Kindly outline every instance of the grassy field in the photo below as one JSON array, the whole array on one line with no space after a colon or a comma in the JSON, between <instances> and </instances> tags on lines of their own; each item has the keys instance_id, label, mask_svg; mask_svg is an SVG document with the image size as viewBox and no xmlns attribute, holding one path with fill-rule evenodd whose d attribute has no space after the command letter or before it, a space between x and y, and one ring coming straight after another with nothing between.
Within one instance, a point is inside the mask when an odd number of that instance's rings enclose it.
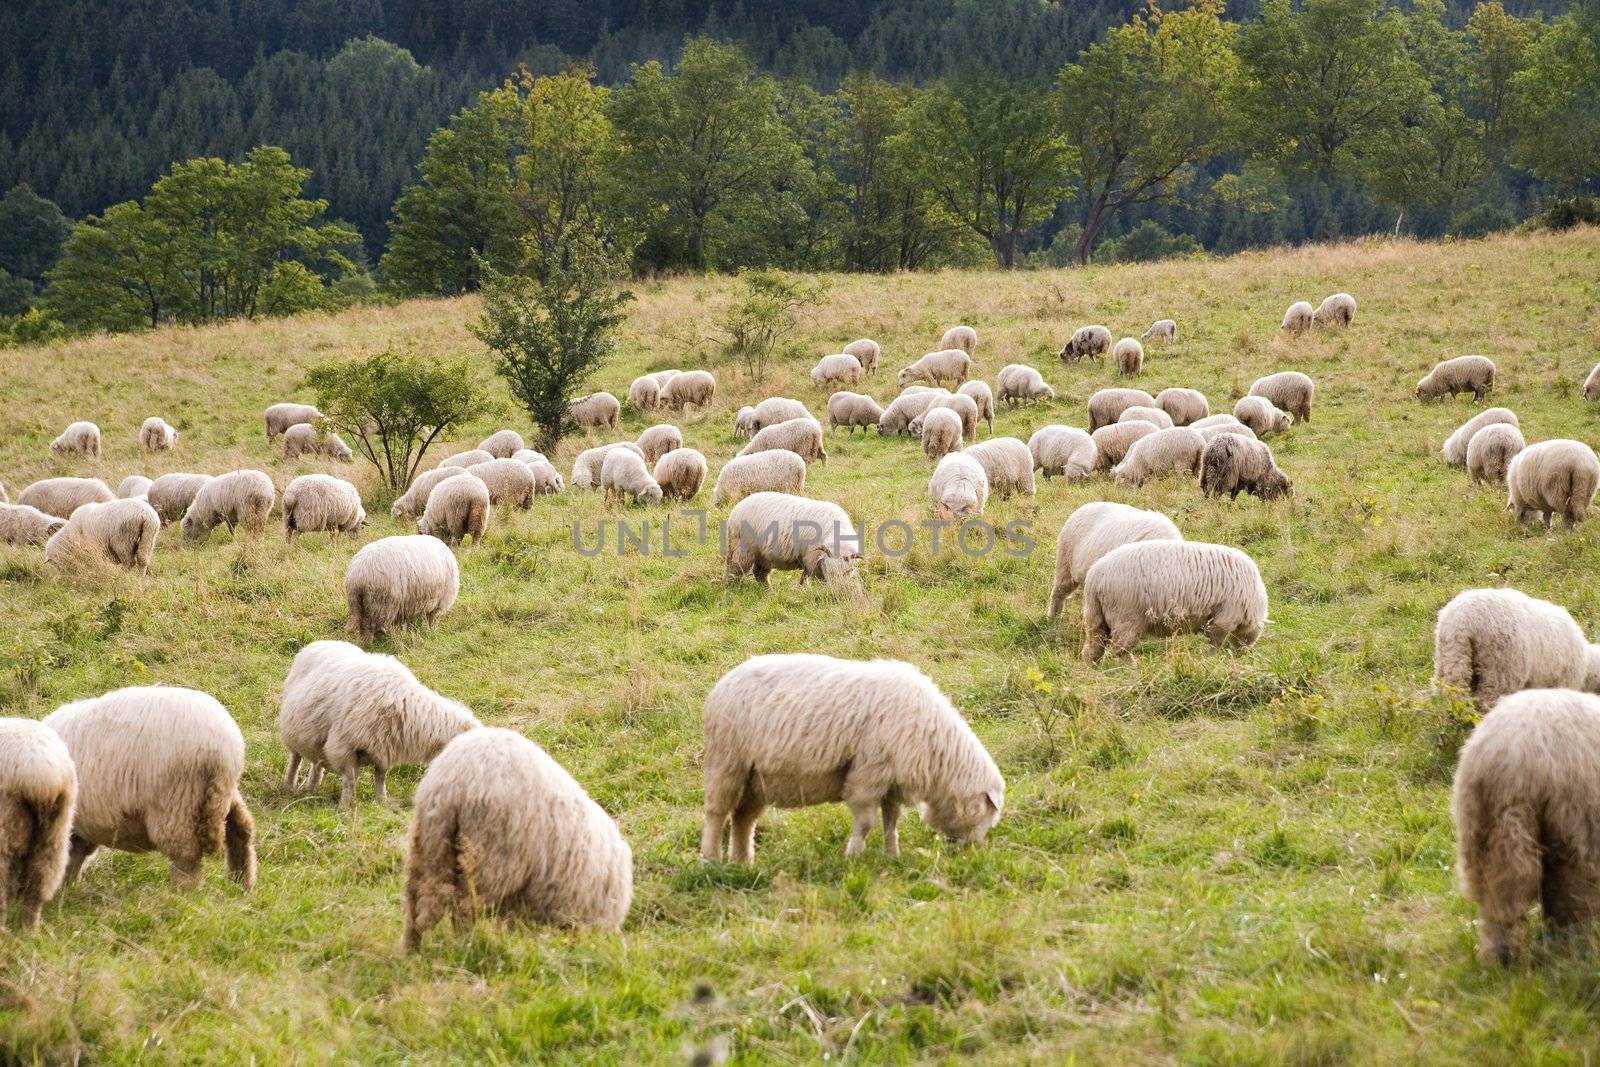
<instances>
[{"instance_id":1,"label":"grassy field","mask_svg":"<svg viewBox=\"0 0 1600 1067\"><path fill-rule=\"evenodd\" d=\"M1032 553L867 555L864 604L842 604L781 574L770 589L724 583L715 541L679 557L575 553L572 528L623 516L593 493L541 498L530 512L497 515L485 544L462 551L462 597L438 626L381 643L436 688L544 745L618 821L635 852L635 905L622 935L569 934L484 922L468 933L441 927L413 959L398 955L404 831L419 770L392 775L390 804L339 814L334 783L315 798L284 793L276 692L303 643L343 636L342 572L354 546L318 538L189 544L165 530L149 578L53 574L38 550L0 549L0 713L30 717L122 685L176 683L213 692L242 725L250 751L244 788L259 825L260 885L246 895L212 861L199 891L173 890L160 857L109 853L48 909L37 936L0 935L0 1062L681 1062L715 1044L738 1062L1589 1063L1600 1048L1595 944L1544 945L1504 972L1475 962L1473 912L1455 890L1447 784L1471 716L1428 690L1434 613L1461 588L1506 583L1567 605L1590 633L1600 632L1600 521L1554 533L1514 526L1499 491L1475 490L1437 452L1471 402L1417 403L1412 385L1439 358L1481 351L1499 363L1496 402L1516 409L1528 439L1600 436L1578 385L1600 354L1600 230L1441 245L1383 242L1071 272L837 278L798 338L811 355L867 334L883 342L886 368L867 388L886 403L895 372L957 321L978 329L977 374L1032 361L1057 388L1055 403L1002 413L996 431L1025 439L1044 422L1084 423L1083 401L1111 372L1053 360L1073 325L1106 321L1119 336L1173 316L1182 341L1150 352L1141 386L1192 385L1225 411L1260 373L1299 368L1319 382L1315 419L1271 441L1297 492L1292 503L1208 502L1188 480L1122 490L1103 477L990 504L989 519L1027 523ZM967 715L1008 778L1007 813L982 849L955 853L911 817L901 858L844 859L850 819L840 806L768 814L750 869L699 863L699 702L717 677L753 653L796 651L909 659L930 673ZM34 478L89 469L50 461L47 443L72 418L94 419L107 434L97 473L112 483L143 468L134 437L145 415L163 413L184 436L154 470L264 468L280 484L318 464L283 464L265 445L259 411L297 397L307 367L387 346L486 359L465 329L477 306L467 299L0 351L8 425L0 440L0 477L14 494ZM1083 666L1078 597L1057 627L1044 620L1056 530L1076 506L1105 497L1167 511L1190 538L1242 546L1264 572L1273 620L1256 648L1232 658L1194 638L1144 644L1136 666ZM620 356L593 384L620 394L642 370L708 363L722 382L714 407L679 422L716 468L735 451L732 411L767 394L824 402L797 360L754 384L702 342L733 293L729 281L689 279L639 285ZM837 437L807 486L870 524L925 518L929 463L907 438ZM1353 329L1291 342L1275 329L1285 305L1340 289L1361 301ZM370 469L349 468L376 519L364 540L398 532ZM510 410L449 444L458 450L500 424L527 427ZM628 411L624 432L653 422Z\"/></svg>"}]
</instances>

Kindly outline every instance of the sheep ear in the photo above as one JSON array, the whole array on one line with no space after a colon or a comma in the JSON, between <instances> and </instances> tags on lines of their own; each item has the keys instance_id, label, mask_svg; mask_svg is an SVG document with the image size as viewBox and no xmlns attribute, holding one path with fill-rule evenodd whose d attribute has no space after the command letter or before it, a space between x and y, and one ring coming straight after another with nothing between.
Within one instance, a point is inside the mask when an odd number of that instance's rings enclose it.
<instances>
[{"instance_id":1,"label":"sheep ear","mask_svg":"<svg viewBox=\"0 0 1600 1067\"><path fill-rule=\"evenodd\" d=\"M1003 794L998 790L990 789L985 794L985 798L995 813L999 813L1002 809L1003 805Z\"/></svg>"}]
</instances>

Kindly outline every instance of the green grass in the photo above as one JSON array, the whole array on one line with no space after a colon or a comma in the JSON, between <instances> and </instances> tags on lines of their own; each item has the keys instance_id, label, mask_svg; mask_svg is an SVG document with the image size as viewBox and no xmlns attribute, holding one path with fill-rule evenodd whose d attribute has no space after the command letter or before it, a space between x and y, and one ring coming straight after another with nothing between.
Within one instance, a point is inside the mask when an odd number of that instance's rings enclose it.
<instances>
[{"instance_id":1,"label":"green grass","mask_svg":"<svg viewBox=\"0 0 1600 1067\"><path fill-rule=\"evenodd\" d=\"M53 574L38 550L0 549L0 710L29 717L124 684L177 683L211 691L232 710L250 746L245 788L260 830L261 884L243 894L211 862L198 892L172 890L160 857L110 853L50 907L37 936L0 935L0 1061L680 1062L720 1038L736 1062L1579 1063L1594 1057L1597 947L1587 939L1537 946L1521 965L1494 971L1475 962L1473 911L1453 887L1448 782L1470 719L1428 690L1434 613L1461 588L1505 582L1567 605L1590 633L1600 631L1599 522L1552 533L1514 526L1497 491L1475 490L1436 453L1473 404L1415 402L1412 385L1438 358L1483 351L1501 368L1494 402L1514 407L1529 438L1596 438L1597 413L1577 392L1600 347L1600 231L1440 245L1387 242L1065 273L840 277L800 333L809 354L865 334L884 342L886 368L867 388L886 401L895 372L958 320L977 327L982 377L1017 359L1038 364L1059 394L1054 404L1001 413L998 431L1024 438L1047 420L1082 425L1084 398L1112 378L1101 366L1061 367L1052 355L1073 325L1104 320L1119 336L1171 315L1183 340L1151 351L1141 386L1195 386L1224 411L1258 374L1301 368L1320 384L1314 420L1271 442L1297 489L1292 503L1206 502L1190 482L1042 484L1036 499L992 502L992 521L1027 520L1037 550L1026 557L867 553L865 605L844 605L781 574L770 589L724 584L714 542L679 558L575 554L570 523L638 516L581 493L540 499L531 512L497 516L486 545L463 551L463 595L439 626L382 642L431 685L543 744L618 820L635 851L635 905L620 937L493 924L435 931L416 958L398 956L403 836L418 770L395 774L392 805L338 813L335 784L314 798L284 794L275 696L301 644L343 634L342 570L354 546L317 539L188 545L166 530L148 580ZM931 673L969 718L1009 779L1006 816L983 848L958 854L909 818L901 858L844 859L850 819L837 805L768 815L751 869L699 864L698 706L713 681L750 654L790 650L909 659ZM182 449L158 470L263 466L282 484L303 467L274 462L260 431L261 408L296 396L306 367L393 343L429 353L474 352L466 300L9 350L0 369L10 424L0 440L0 476L12 490L54 472L46 444L73 417L101 423L108 481L142 468L133 438L144 415L162 413L183 431ZM1056 530L1078 504L1106 497L1166 510L1189 537L1243 546L1262 566L1273 620L1256 648L1231 658L1192 638L1143 644L1136 666L1084 667L1076 596L1058 628L1043 620ZM716 467L733 452L732 411L767 393L823 404L801 365L779 367L760 388L700 343L733 293L724 279L641 284L620 360L594 384L621 394L637 371L711 361L723 385L712 411L677 421ZM838 436L807 487L871 523L925 518L929 465L912 442ZM1354 329L1290 342L1275 331L1284 306L1339 289L1362 302ZM397 532L370 471L354 467L377 523L364 538Z\"/></svg>"}]
</instances>

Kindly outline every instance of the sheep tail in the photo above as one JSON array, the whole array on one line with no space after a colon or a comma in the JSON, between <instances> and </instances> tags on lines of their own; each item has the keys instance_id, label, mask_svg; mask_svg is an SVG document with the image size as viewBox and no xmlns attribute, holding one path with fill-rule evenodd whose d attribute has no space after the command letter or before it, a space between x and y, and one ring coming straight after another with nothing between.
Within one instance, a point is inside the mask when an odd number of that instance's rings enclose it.
<instances>
[{"instance_id":1,"label":"sheep tail","mask_svg":"<svg viewBox=\"0 0 1600 1067\"><path fill-rule=\"evenodd\" d=\"M365 636L366 626L362 593L358 589L347 591L347 607L348 611L347 632L353 635Z\"/></svg>"},{"instance_id":2,"label":"sheep tail","mask_svg":"<svg viewBox=\"0 0 1600 1067\"><path fill-rule=\"evenodd\" d=\"M407 874L404 901L404 929L401 950L407 953L417 950L422 936L461 903L462 880L458 814L453 810L414 813L406 866Z\"/></svg>"},{"instance_id":3,"label":"sheep tail","mask_svg":"<svg viewBox=\"0 0 1600 1067\"><path fill-rule=\"evenodd\" d=\"M21 899L24 910L24 924L36 924L43 901L53 894L63 880L73 813L73 806L64 792L50 798L34 802L31 807L34 825L33 846L26 856L20 874Z\"/></svg>"},{"instance_id":4,"label":"sheep tail","mask_svg":"<svg viewBox=\"0 0 1600 1067\"><path fill-rule=\"evenodd\" d=\"M227 868L231 877L246 889L254 888L257 872L257 863L254 845L255 828L253 818L241 794L235 789L232 794L224 825L224 833Z\"/></svg>"},{"instance_id":5,"label":"sheep tail","mask_svg":"<svg viewBox=\"0 0 1600 1067\"><path fill-rule=\"evenodd\" d=\"M1473 690L1476 672L1474 643L1469 633L1456 631L1446 633L1440 637L1435 653L1436 667L1433 682L1436 689L1453 688L1470 694Z\"/></svg>"}]
</instances>

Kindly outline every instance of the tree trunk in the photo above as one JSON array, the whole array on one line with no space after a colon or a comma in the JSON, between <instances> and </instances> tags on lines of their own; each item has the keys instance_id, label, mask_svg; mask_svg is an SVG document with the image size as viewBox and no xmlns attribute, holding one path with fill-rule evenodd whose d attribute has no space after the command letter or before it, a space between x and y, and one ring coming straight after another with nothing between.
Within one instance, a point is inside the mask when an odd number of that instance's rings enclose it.
<instances>
[{"instance_id":1,"label":"tree trunk","mask_svg":"<svg viewBox=\"0 0 1600 1067\"><path fill-rule=\"evenodd\" d=\"M1402 206L1398 211L1397 216L1391 236L1392 239L1397 239L1400 234L1401 228L1405 215L1405 210Z\"/></svg>"},{"instance_id":2,"label":"tree trunk","mask_svg":"<svg viewBox=\"0 0 1600 1067\"><path fill-rule=\"evenodd\" d=\"M1085 219L1080 236L1074 247L1073 262L1076 266L1085 266L1089 264L1092 250L1104 223L1103 204L1097 203L1092 205Z\"/></svg>"}]
</instances>

